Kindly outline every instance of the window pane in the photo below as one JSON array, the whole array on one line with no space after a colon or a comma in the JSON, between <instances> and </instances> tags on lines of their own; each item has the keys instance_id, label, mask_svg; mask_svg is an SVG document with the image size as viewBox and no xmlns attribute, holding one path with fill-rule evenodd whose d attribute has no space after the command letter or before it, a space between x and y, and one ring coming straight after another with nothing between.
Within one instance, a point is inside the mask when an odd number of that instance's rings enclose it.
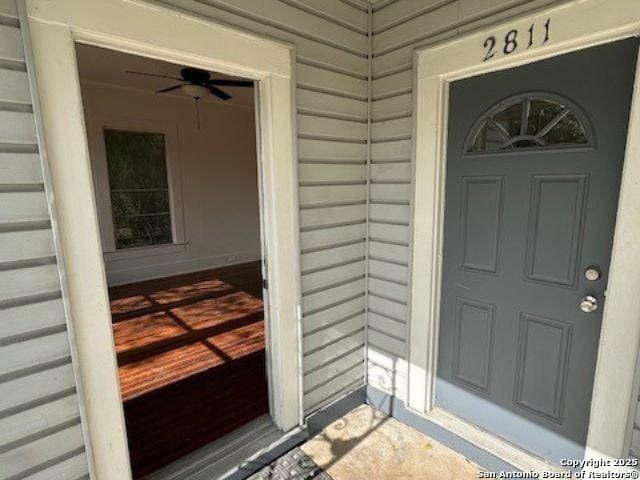
<instances>
[{"instance_id":1,"label":"window pane","mask_svg":"<svg viewBox=\"0 0 640 480\"><path fill-rule=\"evenodd\" d=\"M535 135L551 122L560 113L566 109L563 105L542 100L532 100L531 102L530 113L528 119L528 126L527 133L531 135Z\"/></svg>"},{"instance_id":2,"label":"window pane","mask_svg":"<svg viewBox=\"0 0 640 480\"><path fill-rule=\"evenodd\" d=\"M163 214L159 215L149 215L134 217L114 217L116 243L116 248L120 249L170 243L172 242L170 214Z\"/></svg>"},{"instance_id":3,"label":"window pane","mask_svg":"<svg viewBox=\"0 0 640 480\"><path fill-rule=\"evenodd\" d=\"M565 117L552 129L543 137L549 145L558 144L587 144L588 142L583 126L573 114L570 114Z\"/></svg>"},{"instance_id":4,"label":"window pane","mask_svg":"<svg viewBox=\"0 0 640 480\"><path fill-rule=\"evenodd\" d=\"M110 130L106 129L104 133L109 175L109 181L111 190L123 189L168 188L166 164L164 135L159 133L147 133Z\"/></svg>"},{"instance_id":5,"label":"window pane","mask_svg":"<svg viewBox=\"0 0 640 480\"><path fill-rule=\"evenodd\" d=\"M156 213L169 213L170 210L168 190L161 190L157 191L112 191L111 195L113 216L136 216L141 214Z\"/></svg>"},{"instance_id":6,"label":"window pane","mask_svg":"<svg viewBox=\"0 0 640 480\"><path fill-rule=\"evenodd\" d=\"M522 119L522 102L518 102L495 114L496 115L492 118L509 133L509 136L515 136L520 134Z\"/></svg>"},{"instance_id":7,"label":"window pane","mask_svg":"<svg viewBox=\"0 0 640 480\"><path fill-rule=\"evenodd\" d=\"M474 141L469 151L474 152L500 150L505 140L503 133L499 132L495 126L485 122L485 123L478 132Z\"/></svg>"},{"instance_id":8,"label":"window pane","mask_svg":"<svg viewBox=\"0 0 640 480\"><path fill-rule=\"evenodd\" d=\"M169 194L165 153L164 134L105 130L105 140L116 248L119 249L171 243L172 237Z\"/></svg>"}]
</instances>

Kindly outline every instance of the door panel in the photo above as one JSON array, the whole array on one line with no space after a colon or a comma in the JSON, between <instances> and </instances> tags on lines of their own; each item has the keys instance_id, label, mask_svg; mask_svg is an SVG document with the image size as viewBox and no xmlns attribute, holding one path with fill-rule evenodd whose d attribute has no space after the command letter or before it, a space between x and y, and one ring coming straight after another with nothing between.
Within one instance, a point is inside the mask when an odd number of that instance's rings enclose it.
<instances>
[{"instance_id":1,"label":"door panel","mask_svg":"<svg viewBox=\"0 0 640 480\"><path fill-rule=\"evenodd\" d=\"M564 322L523 313L520 320L520 326L516 372L515 403L530 409L534 412L544 415L556 421L561 421L562 407L566 393L567 360L569 355L572 325Z\"/></svg>"},{"instance_id":2,"label":"door panel","mask_svg":"<svg viewBox=\"0 0 640 480\"><path fill-rule=\"evenodd\" d=\"M502 177L466 177L462 179L463 185L462 199L463 219L461 238L463 253L461 267L468 270L495 274L497 270L499 231L502 207Z\"/></svg>"},{"instance_id":3,"label":"door panel","mask_svg":"<svg viewBox=\"0 0 640 480\"><path fill-rule=\"evenodd\" d=\"M559 175L532 175L531 182L530 218L527 241L526 271L525 278L546 284L576 288L578 257L583 240L583 222L589 175L585 174L573 175Z\"/></svg>"},{"instance_id":4,"label":"door panel","mask_svg":"<svg viewBox=\"0 0 640 480\"><path fill-rule=\"evenodd\" d=\"M471 300L458 298L456 312L456 326L454 369L456 379L476 388L487 391L489 387L490 371L493 346L494 318L495 306Z\"/></svg>"},{"instance_id":5,"label":"door panel","mask_svg":"<svg viewBox=\"0 0 640 480\"><path fill-rule=\"evenodd\" d=\"M445 203L444 244L436 404L552 462L565 458L581 458L584 451L602 315L609 266L638 42L634 39L596 47L522 67L458 81L451 85ZM586 295L597 297L598 309L588 314L580 309L580 301ZM603 273L597 281L585 279L584 270L595 265ZM494 124L482 121L485 111L494 116ZM501 104L509 97L520 103Z\"/></svg>"}]
</instances>

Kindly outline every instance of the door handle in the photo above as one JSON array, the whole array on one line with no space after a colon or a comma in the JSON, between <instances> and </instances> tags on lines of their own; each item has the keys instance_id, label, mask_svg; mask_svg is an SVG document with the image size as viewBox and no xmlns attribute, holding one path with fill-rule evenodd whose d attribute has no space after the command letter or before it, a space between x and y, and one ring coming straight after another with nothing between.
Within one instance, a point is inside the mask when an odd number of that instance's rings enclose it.
<instances>
[{"instance_id":1,"label":"door handle","mask_svg":"<svg viewBox=\"0 0 640 480\"><path fill-rule=\"evenodd\" d=\"M592 295L585 295L580 302L580 308L583 312L587 313L591 313L598 309L599 304L597 298Z\"/></svg>"}]
</instances>

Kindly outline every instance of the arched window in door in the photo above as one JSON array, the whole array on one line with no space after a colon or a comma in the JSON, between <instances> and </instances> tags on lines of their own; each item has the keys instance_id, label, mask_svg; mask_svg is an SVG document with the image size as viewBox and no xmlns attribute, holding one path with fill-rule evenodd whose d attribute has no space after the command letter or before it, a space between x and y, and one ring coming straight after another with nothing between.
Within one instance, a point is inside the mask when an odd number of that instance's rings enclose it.
<instances>
[{"instance_id":1,"label":"arched window in door","mask_svg":"<svg viewBox=\"0 0 640 480\"><path fill-rule=\"evenodd\" d=\"M588 147L593 145L593 137L592 130L585 116L579 108L567 99L552 94L535 92L514 96L500 102L487 111L474 125L466 143L465 153L507 152L519 149L536 149L576 147Z\"/></svg>"}]
</instances>

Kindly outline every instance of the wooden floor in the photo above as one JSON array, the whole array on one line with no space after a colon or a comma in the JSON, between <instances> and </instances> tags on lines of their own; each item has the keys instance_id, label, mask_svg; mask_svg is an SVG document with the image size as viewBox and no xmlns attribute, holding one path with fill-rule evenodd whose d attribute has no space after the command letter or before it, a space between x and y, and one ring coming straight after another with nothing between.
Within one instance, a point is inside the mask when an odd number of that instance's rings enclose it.
<instances>
[{"instance_id":1,"label":"wooden floor","mask_svg":"<svg viewBox=\"0 0 640 480\"><path fill-rule=\"evenodd\" d=\"M110 288L110 295L113 326L132 466L135 478L139 478L226 434L248 422L268 412L268 391L265 371L264 324L260 264L256 262Z\"/></svg>"}]
</instances>

